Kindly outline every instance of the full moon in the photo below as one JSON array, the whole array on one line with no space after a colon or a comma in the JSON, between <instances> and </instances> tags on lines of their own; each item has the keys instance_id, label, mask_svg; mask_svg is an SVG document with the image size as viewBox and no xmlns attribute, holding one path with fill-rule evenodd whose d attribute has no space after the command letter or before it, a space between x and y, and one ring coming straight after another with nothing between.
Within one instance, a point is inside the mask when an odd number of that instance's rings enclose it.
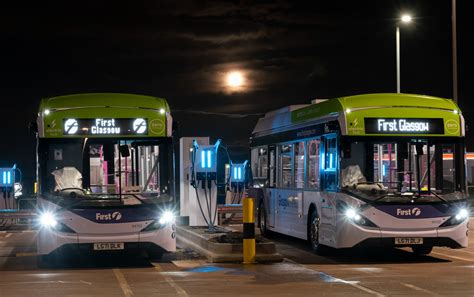
<instances>
[{"instance_id":1,"label":"full moon","mask_svg":"<svg viewBox=\"0 0 474 297\"><path fill-rule=\"evenodd\" d=\"M244 79L243 74L239 71L233 71L228 73L226 78L228 86L231 87L235 88L240 87L244 84Z\"/></svg>"}]
</instances>

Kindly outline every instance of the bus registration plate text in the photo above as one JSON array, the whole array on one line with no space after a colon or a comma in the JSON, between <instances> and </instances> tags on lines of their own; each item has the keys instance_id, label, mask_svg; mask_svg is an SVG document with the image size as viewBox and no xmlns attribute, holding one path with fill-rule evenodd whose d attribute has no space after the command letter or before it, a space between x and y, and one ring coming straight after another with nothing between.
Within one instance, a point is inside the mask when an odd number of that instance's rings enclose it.
<instances>
[{"instance_id":1,"label":"bus registration plate text","mask_svg":"<svg viewBox=\"0 0 474 297\"><path fill-rule=\"evenodd\" d=\"M419 245L423 244L423 238L395 238L395 244L398 245L403 245L407 244L412 245Z\"/></svg>"},{"instance_id":2,"label":"bus registration plate text","mask_svg":"<svg viewBox=\"0 0 474 297\"><path fill-rule=\"evenodd\" d=\"M124 250L124 243L119 243L115 242L117 243L94 243L94 250Z\"/></svg>"}]
</instances>

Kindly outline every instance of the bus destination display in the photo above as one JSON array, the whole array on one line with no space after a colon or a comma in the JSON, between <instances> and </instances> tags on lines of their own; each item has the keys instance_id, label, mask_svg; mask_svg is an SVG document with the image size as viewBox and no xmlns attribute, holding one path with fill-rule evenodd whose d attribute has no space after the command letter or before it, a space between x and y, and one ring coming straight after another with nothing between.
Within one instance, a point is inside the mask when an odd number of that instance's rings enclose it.
<instances>
[{"instance_id":1,"label":"bus destination display","mask_svg":"<svg viewBox=\"0 0 474 297\"><path fill-rule=\"evenodd\" d=\"M364 118L365 126L365 130L366 134L444 134L444 123L442 118Z\"/></svg>"},{"instance_id":2,"label":"bus destination display","mask_svg":"<svg viewBox=\"0 0 474 297\"><path fill-rule=\"evenodd\" d=\"M98 118L94 119L63 119L63 134L66 135L146 135L148 128L148 123L147 119L141 118Z\"/></svg>"}]
</instances>

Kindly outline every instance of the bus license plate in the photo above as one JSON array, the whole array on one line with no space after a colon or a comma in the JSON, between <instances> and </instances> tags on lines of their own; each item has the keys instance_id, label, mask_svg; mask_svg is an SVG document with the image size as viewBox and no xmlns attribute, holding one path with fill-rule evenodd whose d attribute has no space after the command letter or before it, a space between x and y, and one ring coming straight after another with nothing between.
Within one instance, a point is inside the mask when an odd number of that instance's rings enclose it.
<instances>
[{"instance_id":1,"label":"bus license plate","mask_svg":"<svg viewBox=\"0 0 474 297\"><path fill-rule=\"evenodd\" d=\"M395 244L398 245L406 245L404 244L413 245L419 245L423 244L423 238L395 238Z\"/></svg>"},{"instance_id":2,"label":"bus license plate","mask_svg":"<svg viewBox=\"0 0 474 297\"><path fill-rule=\"evenodd\" d=\"M94 250L124 250L124 243L94 243Z\"/></svg>"}]
</instances>

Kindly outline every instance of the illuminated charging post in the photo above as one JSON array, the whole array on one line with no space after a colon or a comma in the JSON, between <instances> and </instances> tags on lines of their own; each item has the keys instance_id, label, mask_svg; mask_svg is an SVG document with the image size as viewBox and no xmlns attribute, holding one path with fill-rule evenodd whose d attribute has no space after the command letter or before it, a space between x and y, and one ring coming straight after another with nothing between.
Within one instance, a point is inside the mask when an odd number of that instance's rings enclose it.
<instances>
[{"instance_id":1,"label":"illuminated charging post","mask_svg":"<svg viewBox=\"0 0 474 297\"><path fill-rule=\"evenodd\" d=\"M13 203L10 203L10 207L9 206L8 200L10 200L12 193L14 189L15 179L15 172L16 166L12 167L14 168L0 168L0 187L2 191L3 195L2 194L4 201L4 209L9 209L12 205L13 207Z\"/></svg>"},{"instance_id":2,"label":"illuminated charging post","mask_svg":"<svg viewBox=\"0 0 474 297\"><path fill-rule=\"evenodd\" d=\"M195 189L199 207L205 221L208 226L208 232L216 232L215 223L217 216L217 153L222 140L218 140L213 146L199 146L195 140L193 143L193 150L191 172L191 184ZM206 209L203 209L203 204L200 200L204 193L205 205Z\"/></svg>"},{"instance_id":3,"label":"illuminated charging post","mask_svg":"<svg viewBox=\"0 0 474 297\"><path fill-rule=\"evenodd\" d=\"M247 170L248 162L247 160L243 163L231 163L230 170L230 183L232 191L232 199L231 204L240 204L247 184Z\"/></svg>"}]
</instances>

